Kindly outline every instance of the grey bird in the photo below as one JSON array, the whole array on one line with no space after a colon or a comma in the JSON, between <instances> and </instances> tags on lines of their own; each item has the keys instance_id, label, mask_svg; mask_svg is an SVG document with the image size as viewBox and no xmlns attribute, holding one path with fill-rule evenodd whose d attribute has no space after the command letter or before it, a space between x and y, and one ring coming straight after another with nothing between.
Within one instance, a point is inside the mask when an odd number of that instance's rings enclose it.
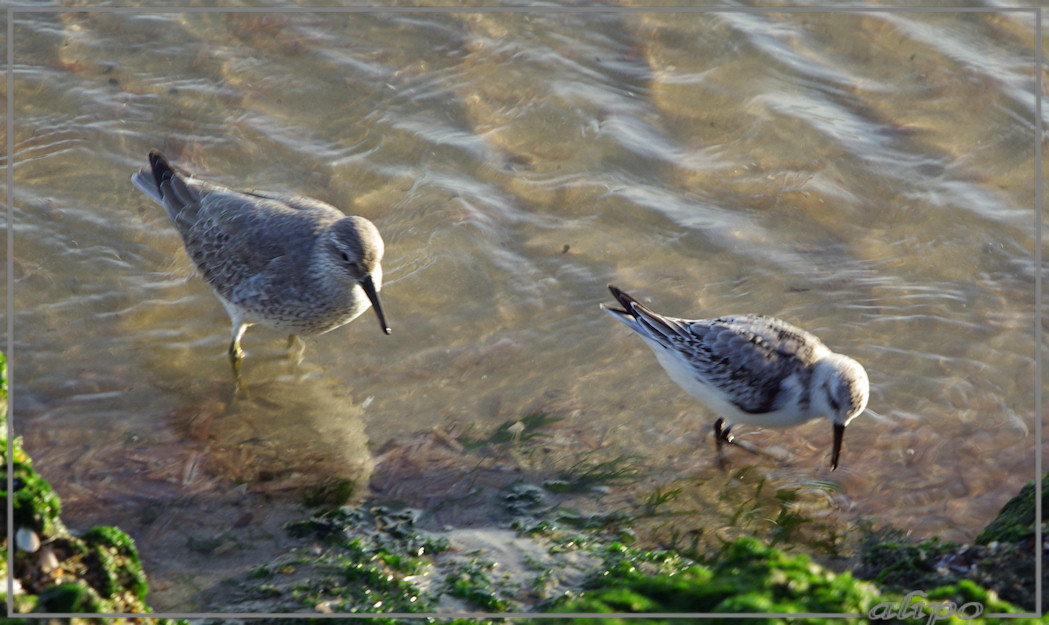
<instances>
[{"instance_id":1,"label":"grey bird","mask_svg":"<svg viewBox=\"0 0 1049 625\"><path fill-rule=\"evenodd\" d=\"M729 433L733 423L771 427L791 427L823 416L833 425L831 469L837 469L845 427L867 407L870 382L864 369L856 360L829 350L817 336L779 319L760 315L739 315L697 320L688 320L664 316L654 312L617 287L609 285L610 291L622 308L602 307L644 339L670 378L688 393L716 411L719 416L714 425L715 441L719 451L723 442L734 443Z\"/></svg>"},{"instance_id":2,"label":"grey bird","mask_svg":"<svg viewBox=\"0 0 1049 625\"><path fill-rule=\"evenodd\" d=\"M240 191L194 178L170 165L160 151L149 152L149 166L132 175L133 184L163 208L181 236L187 253L228 313L232 322L232 338L228 353L239 383L239 364L244 354L239 343L248 326L256 323L289 332L292 336L320 334L344 325L373 306L385 334L391 334L378 296L382 283L383 240L374 224L361 216L347 216L329 204L311 198L253 190Z\"/></svg>"}]
</instances>

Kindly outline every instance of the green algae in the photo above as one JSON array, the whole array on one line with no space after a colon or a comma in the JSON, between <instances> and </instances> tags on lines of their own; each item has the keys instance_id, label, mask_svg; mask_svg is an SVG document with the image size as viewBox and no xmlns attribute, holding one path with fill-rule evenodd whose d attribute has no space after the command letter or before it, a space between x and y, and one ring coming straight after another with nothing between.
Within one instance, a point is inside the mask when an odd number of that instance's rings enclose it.
<instances>
[{"instance_id":1,"label":"green algae","mask_svg":"<svg viewBox=\"0 0 1049 625\"><path fill-rule=\"evenodd\" d=\"M462 599L484 611L491 612L506 612L511 603L504 597L507 591L501 590L495 575L496 563L476 556L461 564L447 576L444 588L449 595Z\"/></svg>"},{"instance_id":2,"label":"green algae","mask_svg":"<svg viewBox=\"0 0 1049 625\"><path fill-rule=\"evenodd\" d=\"M631 465L632 456L621 455L609 460L601 460L595 461L585 457L574 465L560 472L556 478L544 482L543 486L551 492L560 494L569 493L586 493L609 485L629 483L637 480L640 472L637 468Z\"/></svg>"},{"instance_id":3,"label":"green algae","mask_svg":"<svg viewBox=\"0 0 1049 625\"><path fill-rule=\"evenodd\" d=\"M307 541L312 547L293 550L268 565L254 567L243 581L231 581L231 591L241 596L234 610L275 612L300 611L305 608L327 612L381 614L386 612L413 613L431 611L434 606L420 589L405 578L424 572L427 558L446 549L448 543L414 531L414 514L375 507L368 510L361 508L337 508L285 526L289 536Z\"/></svg>"},{"instance_id":4,"label":"green algae","mask_svg":"<svg viewBox=\"0 0 1049 625\"><path fill-rule=\"evenodd\" d=\"M678 504L681 488L657 488L633 507L589 513L558 504L558 497L567 492L600 499L606 485L634 480L626 458L594 462L585 458L560 476L573 487L562 488L559 480L544 481L541 487L518 480L497 492L514 534L502 542L523 541L528 545L520 563L507 562L505 549L495 548L457 553L451 549L418 549L425 541L443 540L441 532L429 533L414 526L423 513L379 507L340 508L288 526L289 534L311 542L314 553L302 547L276 565L257 569L239 586L265 610L319 610L335 612L415 612L498 614L529 612L544 623L543 614L653 614L640 622L660 622L659 613L853 615L852 622L864 622L876 606L883 615L904 599L909 583L921 583L926 601L971 604L990 613L1019 614L1022 610L974 580L950 580L939 576L913 577L914 561L927 569L959 547L934 539L923 545L889 542L865 552L868 564L878 563L879 578L869 582L849 572L837 572L796 551L806 549L845 568L864 555L849 559L845 530L805 517L802 496L820 496L837 488L833 483L813 482L794 488L770 488L767 479L746 469L734 472L733 488L721 490L719 503L732 532L728 539L702 527L684 530L671 527L660 549L639 546L634 525L642 520L683 518L690 513ZM315 574L331 568L333 560L356 571L352 577L334 580ZM752 617L741 622L826 622L825 618L794 616L787 618ZM338 585L351 578L356 595ZM906 560L894 566L881 566L894 557ZM636 624L638 618L611 621ZM939 622L962 622L957 616ZM316 554L318 542L326 548Z\"/></svg>"},{"instance_id":5,"label":"green algae","mask_svg":"<svg viewBox=\"0 0 1049 625\"><path fill-rule=\"evenodd\" d=\"M985 545L995 541L1002 542L1016 542L1033 539L1035 534L1034 527L1036 519L1035 496L1035 482L1032 480L1021 489L1019 493L1009 500L1002 508L996 518L975 538L975 543ZM1041 503L1043 514L1049 509L1049 473L1041 479L1042 490L1041 497ZM1043 524L1043 533L1046 528Z\"/></svg>"},{"instance_id":6,"label":"green algae","mask_svg":"<svg viewBox=\"0 0 1049 625\"><path fill-rule=\"evenodd\" d=\"M857 576L874 581L885 589L901 592L927 588L931 596L943 589L956 593L968 593L993 591L995 601L999 597L1006 602L1033 612L1037 581L1035 562L1035 489L1032 481L1005 504L995 519L978 535L973 544L958 544L935 537L919 541L908 538L903 532L889 528L877 531L866 524L860 524L860 529L866 536L860 549ZM1049 584L1049 572L1043 567L1042 584ZM1042 611L1049 609L1049 597L1043 595ZM1043 503L1047 493L1045 486L1049 479L1043 478ZM1002 607L1001 612L1015 611Z\"/></svg>"},{"instance_id":7,"label":"green algae","mask_svg":"<svg viewBox=\"0 0 1049 625\"><path fill-rule=\"evenodd\" d=\"M755 538L744 537L730 543L708 564L702 565L670 552L648 552L616 546L606 549L604 563L589 579L586 590L578 598L567 600L556 606L556 612L614 612L733 613L865 613L882 597L875 586L855 580L847 573L838 575L814 563L805 554L791 555L765 545Z\"/></svg>"},{"instance_id":8,"label":"green algae","mask_svg":"<svg viewBox=\"0 0 1049 625\"><path fill-rule=\"evenodd\" d=\"M37 610L55 613L95 613L106 612L106 604L95 589L83 581L78 581L49 586L41 591L38 598L38 607L47 609Z\"/></svg>"},{"instance_id":9,"label":"green algae","mask_svg":"<svg viewBox=\"0 0 1049 625\"><path fill-rule=\"evenodd\" d=\"M59 519L61 510L60 500L48 482L34 470L29 460L15 460L12 465L13 473L13 510L15 527L31 529L41 535L51 535L64 530ZM7 506L9 494L6 489L7 482L6 449L3 453L4 464L0 492L0 504ZM19 442L18 447L14 454L15 459L24 453ZM6 538L6 523L0 537Z\"/></svg>"},{"instance_id":10,"label":"green algae","mask_svg":"<svg viewBox=\"0 0 1049 625\"><path fill-rule=\"evenodd\" d=\"M378 506L334 509L287 526L288 535L304 543L275 561L254 567L241 581L230 581L238 594L223 609L250 612L304 611L370 614L380 623L412 622L406 618L383 617L384 613L412 614L445 610L448 596L458 601L451 610L492 614L494 620L455 620L450 622L500 622L499 613L528 611L544 622L543 613L652 614L652 618L608 619L601 623L665 622L658 613L782 613L867 614L873 607L899 601L909 588L928 588L927 600L978 603L988 612L1015 614L1021 610L1005 599L1032 597L1017 575L1008 582L1023 591L1010 595L995 584L1008 577L1000 568L977 580L944 576L941 571L951 558L981 549L1003 560L1017 560L1016 545L1033 536L1033 484L1025 488L977 540L977 546L956 545L935 538L913 544L890 532L864 546L859 557L875 573L867 583L848 573L836 573L812 561L808 555L783 552L800 544L835 557L842 551L842 540L832 529L809 520L793 506L798 494L788 489L771 490L759 479L751 497L738 489L728 493L738 527L754 535L719 541L713 552L698 541L702 528L678 533L668 549L635 548L632 519L670 515L680 489L657 489L631 512L584 513L548 503L558 486L542 488L521 482L499 491L518 536L536 545L536 552L524 559L528 573L511 577L484 550L454 555L447 537L417 529L418 512ZM94 528L80 537L63 534L60 501L15 440L16 482L13 501L19 526L33 528L62 554L62 566L76 574L14 599L18 612L144 612L147 583L132 540L115 528ZM600 492L601 484L634 479L623 459L607 462L581 462L564 476L574 492ZM502 445L542 435L533 429L545 423L539 415L522 428L511 423L481 444ZM822 622L826 619L760 617L736 622ZM321 505L335 505L342 496L334 491L319 498ZM758 530L757 519L773 519L773 531ZM30 555L19 551L22 566ZM941 622L964 622L956 617Z\"/></svg>"},{"instance_id":11,"label":"green algae","mask_svg":"<svg viewBox=\"0 0 1049 625\"><path fill-rule=\"evenodd\" d=\"M7 561L7 523L3 524L0 536L4 542L0 563L5 578L10 570L17 590L13 599L15 612L27 614L70 613L86 615L73 620L78 622L99 621L88 617L93 613L111 613L128 614L128 618L108 621L114 623L126 622L134 614L149 614L150 610L146 604L147 582L133 541L128 535L114 527L94 527L78 537L70 532L60 518L61 504L58 496L45 478L36 472L19 436L7 441L7 391L6 360L0 353L0 430L3 438L0 453L0 504L6 509L10 499L16 531L31 532L39 544L15 548L13 564ZM6 492L9 444L12 463L12 493ZM6 601L7 584L0 587L0 601ZM11 619L4 622L19 623L23 619ZM162 623L170 622L165 619L150 619Z\"/></svg>"},{"instance_id":12,"label":"green algae","mask_svg":"<svg viewBox=\"0 0 1049 625\"><path fill-rule=\"evenodd\" d=\"M541 431L544 427L563 420L561 418L542 412L532 412L518 419L507 420L498 427L491 435L484 437L475 437L470 435L469 429L457 438L458 442L467 450L475 450L487 447L504 448L524 442L548 437L549 435Z\"/></svg>"},{"instance_id":13,"label":"green algae","mask_svg":"<svg viewBox=\"0 0 1049 625\"><path fill-rule=\"evenodd\" d=\"M841 614L866 615L875 605L900 602L902 593L887 592L848 573L836 573L814 562L808 555L787 553L751 536L724 542L719 550L699 561L669 549L646 550L614 539L604 528L583 529L546 519L541 534L534 527L515 533L538 547L526 564L531 574L510 576L492 554L480 550L454 556L440 537L415 528L410 511L343 508L288 526L289 533L313 543L270 566L257 568L236 588L239 594L252 597L251 606L270 611L313 609L351 613L372 612L384 622L406 622L382 617L382 612L432 612L452 597L459 601L452 610L491 614L530 611L541 621L543 613L652 614L648 622L659 622L658 613L734 614L739 613ZM997 612L1016 614L1019 610L972 583L951 587L936 587L927 597L961 603L976 601ZM826 622L821 619L794 617L788 620L758 619L749 622ZM411 557L411 567L390 566ZM427 589L418 584L423 577L431 580ZM612 622L637 623L634 618ZM326 547L318 553L317 542Z\"/></svg>"},{"instance_id":14,"label":"green algae","mask_svg":"<svg viewBox=\"0 0 1049 625\"><path fill-rule=\"evenodd\" d=\"M99 591L104 596L113 597L129 592L128 603L144 603L148 590L147 581L133 540L126 534L117 528L109 526L95 526L81 537L87 552L85 559L89 570L96 579L103 580Z\"/></svg>"}]
</instances>

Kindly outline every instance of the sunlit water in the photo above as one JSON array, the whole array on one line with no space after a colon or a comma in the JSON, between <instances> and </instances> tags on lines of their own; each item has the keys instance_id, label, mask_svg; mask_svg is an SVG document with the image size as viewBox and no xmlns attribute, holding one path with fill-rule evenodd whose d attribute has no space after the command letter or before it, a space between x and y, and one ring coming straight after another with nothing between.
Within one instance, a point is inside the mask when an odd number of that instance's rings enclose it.
<instances>
[{"instance_id":1,"label":"sunlit water","mask_svg":"<svg viewBox=\"0 0 1049 625\"><path fill-rule=\"evenodd\" d=\"M166 576L165 561L212 572L222 568L189 538L247 527L275 542L302 486L334 476L367 480L383 444L421 432L491 431L532 411L558 415L556 463L629 455L650 488L672 483L701 507L715 469L710 414L671 382L642 341L598 309L613 282L665 314L687 317L763 312L800 325L865 365L871 379L871 409L847 430L841 469L828 472L831 427L823 421L784 431L744 429L749 441L787 453L783 463L734 454L737 464L758 464L780 488L822 479L838 485L821 513L847 521L861 515L922 534L969 540L1022 484L1034 477L1035 325L1034 20L1023 13L552 13L18 13L14 21L13 416L39 468L63 496L67 523L119 523L133 533L156 580L151 601L174 610L209 577ZM384 336L371 312L332 333L307 339L303 363L289 359L284 335L259 327L247 331L244 373L250 397L230 407L229 320L188 259L163 212L127 180L151 148L162 149L175 164L229 185L311 195L375 222L386 241L384 304L394 335ZM377 476L387 496L410 476Z\"/></svg>"}]
</instances>

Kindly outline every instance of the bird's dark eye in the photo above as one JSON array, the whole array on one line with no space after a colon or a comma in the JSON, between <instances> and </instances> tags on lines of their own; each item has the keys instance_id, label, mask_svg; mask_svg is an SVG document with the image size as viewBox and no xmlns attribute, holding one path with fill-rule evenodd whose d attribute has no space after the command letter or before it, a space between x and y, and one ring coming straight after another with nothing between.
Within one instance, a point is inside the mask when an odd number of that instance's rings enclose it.
<instances>
[{"instance_id":1,"label":"bird's dark eye","mask_svg":"<svg viewBox=\"0 0 1049 625\"><path fill-rule=\"evenodd\" d=\"M347 263L349 263L350 259L348 255L344 252L340 252L342 260Z\"/></svg>"}]
</instances>

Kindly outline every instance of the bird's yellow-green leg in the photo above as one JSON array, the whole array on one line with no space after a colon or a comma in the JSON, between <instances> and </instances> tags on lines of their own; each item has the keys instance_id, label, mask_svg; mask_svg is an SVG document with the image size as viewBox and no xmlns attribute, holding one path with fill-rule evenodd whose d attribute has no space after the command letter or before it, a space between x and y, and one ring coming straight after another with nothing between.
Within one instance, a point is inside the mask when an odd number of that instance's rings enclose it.
<instances>
[{"instance_id":1,"label":"bird's yellow-green leg","mask_svg":"<svg viewBox=\"0 0 1049 625\"><path fill-rule=\"evenodd\" d=\"M234 377L238 387L240 386L240 363L244 355L244 353L240 346L240 342L249 324L245 323L235 323L233 329L231 343L228 352L233 370Z\"/></svg>"},{"instance_id":2,"label":"bird's yellow-green leg","mask_svg":"<svg viewBox=\"0 0 1049 625\"><path fill-rule=\"evenodd\" d=\"M304 357L305 347L305 343L297 334L289 334L288 343L289 354L296 365L301 365Z\"/></svg>"}]
</instances>

